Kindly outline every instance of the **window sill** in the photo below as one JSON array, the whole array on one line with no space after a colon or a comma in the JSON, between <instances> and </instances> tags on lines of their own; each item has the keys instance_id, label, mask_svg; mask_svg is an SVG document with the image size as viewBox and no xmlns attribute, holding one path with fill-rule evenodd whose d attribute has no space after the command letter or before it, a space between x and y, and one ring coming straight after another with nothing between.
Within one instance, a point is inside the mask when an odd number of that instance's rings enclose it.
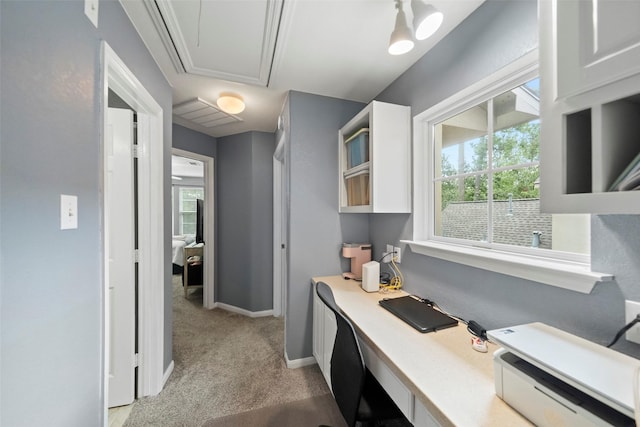
<instances>
[{"instance_id":1,"label":"window sill","mask_svg":"<svg viewBox=\"0 0 640 427\"><path fill-rule=\"evenodd\" d=\"M597 283L613 280L613 275L605 273L592 272L589 265L565 261L552 260L539 257L508 253L489 249L468 247L429 241L403 241L400 242L408 244L413 252L446 260L453 262L546 284L553 286L587 294L591 292Z\"/></svg>"}]
</instances>

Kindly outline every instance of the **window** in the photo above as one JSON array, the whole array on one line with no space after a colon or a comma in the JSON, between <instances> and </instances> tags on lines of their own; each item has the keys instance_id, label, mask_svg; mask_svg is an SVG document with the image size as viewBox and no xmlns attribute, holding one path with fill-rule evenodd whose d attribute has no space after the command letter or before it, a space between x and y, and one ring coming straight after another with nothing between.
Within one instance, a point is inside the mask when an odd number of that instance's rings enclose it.
<instances>
[{"instance_id":1,"label":"window","mask_svg":"<svg viewBox=\"0 0 640 427\"><path fill-rule=\"evenodd\" d=\"M540 95L536 53L528 56L447 100L414 117L414 240L408 242L416 252L499 272L589 293L595 282L608 279L590 271L590 215L564 215L541 213L539 206L540 183L539 168ZM581 277L564 278L567 269ZM574 283L583 280L590 283L584 286Z\"/></svg>"},{"instance_id":2,"label":"window","mask_svg":"<svg viewBox=\"0 0 640 427\"><path fill-rule=\"evenodd\" d=\"M179 234L190 235L195 235L196 231L196 199L204 199L204 189L201 187L178 187L178 191L179 201L178 205L179 219Z\"/></svg>"},{"instance_id":3,"label":"window","mask_svg":"<svg viewBox=\"0 0 640 427\"><path fill-rule=\"evenodd\" d=\"M434 236L469 241L549 249L553 249L552 215L539 213L539 97L538 93L539 79L535 78L521 85L508 90L433 125L431 142L434 152L434 204L433 221ZM576 248L581 253L588 253L589 247Z\"/></svg>"}]
</instances>

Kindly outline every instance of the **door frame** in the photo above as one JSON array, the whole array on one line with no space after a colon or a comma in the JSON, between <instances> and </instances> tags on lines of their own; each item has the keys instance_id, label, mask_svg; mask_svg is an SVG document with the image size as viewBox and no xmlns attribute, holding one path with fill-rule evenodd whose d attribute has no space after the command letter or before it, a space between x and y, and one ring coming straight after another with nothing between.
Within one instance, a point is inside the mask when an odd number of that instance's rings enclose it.
<instances>
[{"instance_id":1,"label":"door frame","mask_svg":"<svg viewBox=\"0 0 640 427\"><path fill-rule=\"evenodd\" d=\"M288 231L287 226L287 209L286 172L284 150L286 142L286 135L283 131L279 137L273 157L273 315L276 317L284 316L286 309L287 256L288 247L287 236Z\"/></svg>"},{"instance_id":2,"label":"door frame","mask_svg":"<svg viewBox=\"0 0 640 427\"><path fill-rule=\"evenodd\" d=\"M164 295L165 291L164 196L163 192L164 164L163 110L108 44L105 40L101 44L101 109L100 113L102 154L103 158L102 185L104 191L104 167L108 102L108 89L112 90L137 112L138 124L138 213L139 222L138 233L139 244L138 331L138 355L137 396L157 395L162 389L173 367L172 360L165 375L163 364L164 360ZM102 372L104 399L104 421L108 423L108 408L109 324L110 310L106 287L109 282L107 260L109 246L106 213L107 195L103 194L102 205L101 232L103 244L102 271Z\"/></svg>"},{"instance_id":3,"label":"door frame","mask_svg":"<svg viewBox=\"0 0 640 427\"><path fill-rule=\"evenodd\" d=\"M193 159L203 162L204 169L205 211L205 223L212 225L205 227L204 240L205 240L204 253L204 275L203 298L203 306L208 309L212 309L216 307L215 294L215 213L215 158L208 156L176 148L172 148L172 155Z\"/></svg>"}]
</instances>

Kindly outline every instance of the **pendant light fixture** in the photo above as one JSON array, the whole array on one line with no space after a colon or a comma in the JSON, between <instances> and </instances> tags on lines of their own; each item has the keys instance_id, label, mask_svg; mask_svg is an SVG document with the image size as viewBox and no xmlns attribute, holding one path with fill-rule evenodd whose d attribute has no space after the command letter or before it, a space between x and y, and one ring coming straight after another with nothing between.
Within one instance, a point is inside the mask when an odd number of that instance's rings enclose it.
<instances>
[{"instance_id":1,"label":"pendant light fixture","mask_svg":"<svg viewBox=\"0 0 640 427\"><path fill-rule=\"evenodd\" d=\"M245 105L242 98L234 94L224 93L217 99L217 106L225 113L233 115L241 113L245 109Z\"/></svg>"},{"instance_id":2,"label":"pendant light fixture","mask_svg":"<svg viewBox=\"0 0 640 427\"><path fill-rule=\"evenodd\" d=\"M443 13L439 11L433 6L429 4L425 4L422 0L411 0L411 6L414 18L413 19L413 26L415 33L415 38L418 40L423 40L434 34L440 27L443 21Z\"/></svg>"},{"instance_id":3,"label":"pendant light fixture","mask_svg":"<svg viewBox=\"0 0 640 427\"><path fill-rule=\"evenodd\" d=\"M396 0L396 7L398 10L396 18L395 27L391 35L388 51L391 55L400 55L409 52L414 46L412 34L407 24L406 17L402 7L402 0Z\"/></svg>"}]
</instances>

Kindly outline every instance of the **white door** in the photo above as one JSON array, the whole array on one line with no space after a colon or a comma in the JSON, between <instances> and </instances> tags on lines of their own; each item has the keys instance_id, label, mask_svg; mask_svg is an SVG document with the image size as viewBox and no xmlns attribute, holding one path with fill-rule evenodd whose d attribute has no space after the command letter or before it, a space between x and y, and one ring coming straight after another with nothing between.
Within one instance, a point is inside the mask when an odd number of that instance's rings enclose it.
<instances>
[{"instance_id":1,"label":"white door","mask_svg":"<svg viewBox=\"0 0 640 427\"><path fill-rule=\"evenodd\" d=\"M133 111L129 110L109 108L108 112L106 169L107 175L105 184L106 214L105 222L108 253L107 274L107 308L109 312L108 339L109 337L107 360L109 372L108 395L108 407L131 404L134 398L135 350L135 303L134 224Z\"/></svg>"}]
</instances>

